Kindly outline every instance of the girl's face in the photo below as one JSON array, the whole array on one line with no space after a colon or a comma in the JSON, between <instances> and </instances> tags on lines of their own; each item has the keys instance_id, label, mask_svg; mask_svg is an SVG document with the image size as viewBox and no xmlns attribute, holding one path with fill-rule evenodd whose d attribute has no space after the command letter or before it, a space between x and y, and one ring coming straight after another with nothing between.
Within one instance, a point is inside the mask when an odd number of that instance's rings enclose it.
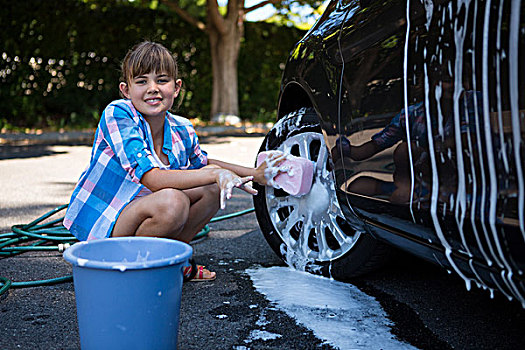
<instances>
[{"instance_id":1,"label":"girl's face","mask_svg":"<svg viewBox=\"0 0 525 350\"><path fill-rule=\"evenodd\" d=\"M136 109L146 118L158 116L164 118L166 113L172 106L176 97L179 94L182 83L180 79L175 80L163 72L158 73L154 72L135 77L127 84L122 82L119 86L120 90L125 97L131 100Z\"/></svg>"}]
</instances>

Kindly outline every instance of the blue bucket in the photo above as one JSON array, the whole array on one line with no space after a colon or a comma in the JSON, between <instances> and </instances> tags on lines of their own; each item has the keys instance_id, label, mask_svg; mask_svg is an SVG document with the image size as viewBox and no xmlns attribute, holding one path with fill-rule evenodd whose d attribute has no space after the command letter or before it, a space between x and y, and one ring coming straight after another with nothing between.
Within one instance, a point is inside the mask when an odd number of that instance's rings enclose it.
<instances>
[{"instance_id":1,"label":"blue bucket","mask_svg":"<svg viewBox=\"0 0 525 350\"><path fill-rule=\"evenodd\" d=\"M192 254L192 247L185 243L168 239L145 237L123 237L76 243L65 251L63 255L66 260L73 265L73 274L80 339L82 349L176 349L177 341L184 266Z\"/></svg>"}]
</instances>

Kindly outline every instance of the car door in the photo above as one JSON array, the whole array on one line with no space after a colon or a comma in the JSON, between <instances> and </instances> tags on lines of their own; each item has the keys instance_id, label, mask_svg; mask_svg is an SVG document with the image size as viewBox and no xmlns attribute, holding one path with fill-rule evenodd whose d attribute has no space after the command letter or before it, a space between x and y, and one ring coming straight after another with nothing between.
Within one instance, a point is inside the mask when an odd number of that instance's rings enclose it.
<instances>
[{"instance_id":1,"label":"car door","mask_svg":"<svg viewBox=\"0 0 525 350\"><path fill-rule=\"evenodd\" d=\"M361 1L353 1L359 8L349 16L342 28L340 43L343 72L340 90L340 119L339 126L340 136L335 149L332 153L336 162L342 162L345 171L344 175L345 181L342 186L348 195L349 203L361 214L372 221L375 213L391 213L392 217L411 222L411 215L401 200L395 201L390 200L394 187L394 153L396 146L384 147L380 150L372 146L372 137L381 132L403 109L404 82L403 77L404 42L406 23L403 1L393 0L384 2L372 0L367 2Z\"/></svg>"},{"instance_id":2,"label":"car door","mask_svg":"<svg viewBox=\"0 0 525 350\"><path fill-rule=\"evenodd\" d=\"M360 11L368 15L349 18L342 31L341 42L344 70L341 98L340 133L337 150L343 161L346 181L344 187L350 205L374 227L382 227L377 232L391 231L434 249L440 254L433 256L441 263L456 270L469 285L471 277L482 283L491 280L509 295L519 296L517 285L523 282L512 279L512 274L523 269L523 224L523 168L524 113L524 68L517 56L524 46L523 26L513 17L510 8L517 2L395 1L372 1ZM492 273L481 272L478 266L493 267Z\"/></svg>"}]
</instances>

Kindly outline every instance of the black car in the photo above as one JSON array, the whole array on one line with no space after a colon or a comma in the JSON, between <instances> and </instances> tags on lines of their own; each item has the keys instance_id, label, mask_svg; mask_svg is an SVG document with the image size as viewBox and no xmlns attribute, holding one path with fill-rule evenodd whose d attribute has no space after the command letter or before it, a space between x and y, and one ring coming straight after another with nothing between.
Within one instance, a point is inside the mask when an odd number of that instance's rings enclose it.
<instances>
[{"instance_id":1,"label":"black car","mask_svg":"<svg viewBox=\"0 0 525 350\"><path fill-rule=\"evenodd\" d=\"M436 263L460 276L469 288L474 284L489 291L499 290L510 299L517 299L525 308L525 174L525 1L435 0L340 0L331 2L320 19L292 50L284 72L279 99L278 120L263 142L260 151L279 150L315 161L315 173L311 192L298 198L273 187L260 188L254 200L258 221L270 246L286 263L307 271L343 280L366 273L384 263L393 245Z\"/></svg>"}]
</instances>

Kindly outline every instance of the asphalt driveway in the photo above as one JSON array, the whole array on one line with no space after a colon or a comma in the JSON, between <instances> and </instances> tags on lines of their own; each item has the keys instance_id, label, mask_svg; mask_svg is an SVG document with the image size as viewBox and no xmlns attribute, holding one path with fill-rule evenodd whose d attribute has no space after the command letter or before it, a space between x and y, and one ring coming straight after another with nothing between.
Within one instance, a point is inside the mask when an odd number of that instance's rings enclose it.
<instances>
[{"instance_id":1,"label":"asphalt driveway","mask_svg":"<svg viewBox=\"0 0 525 350\"><path fill-rule=\"evenodd\" d=\"M328 349L332 348L258 292L246 272L248 268L282 265L262 238L254 213L212 224L209 236L194 245L196 260L218 272L218 278L210 283L186 283L183 288L179 340L179 349ZM392 322L392 335L420 349L519 349L525 344L525 313L517 302L510 302L498 294L491 300L488 292L475 288L468 292L460 279L435 266L400 253L387 267L353 282L363 291L377 299ZM66 203L77 179L89 159L90 147L86 146L39 146L11 149L3 148L1 154L17 154L0 160L0 180L3 188L0 197L0 232L6 232L14 223L26 223L57 206ZM12 289L0 299L0 349L79 349L79 344L73 283L64 283L54 286ZM19 281L48 278L71 274L71 269L58 252L28 253L6 259L0 259L0 275ZM252 165L262 137L209 137L202 140L209 156L247 165ZM237 190L221 215L253 207L250 196ZM254 338L253 334L261 331L280 335L277 339Z\"/></svg>"}]
</instances>

